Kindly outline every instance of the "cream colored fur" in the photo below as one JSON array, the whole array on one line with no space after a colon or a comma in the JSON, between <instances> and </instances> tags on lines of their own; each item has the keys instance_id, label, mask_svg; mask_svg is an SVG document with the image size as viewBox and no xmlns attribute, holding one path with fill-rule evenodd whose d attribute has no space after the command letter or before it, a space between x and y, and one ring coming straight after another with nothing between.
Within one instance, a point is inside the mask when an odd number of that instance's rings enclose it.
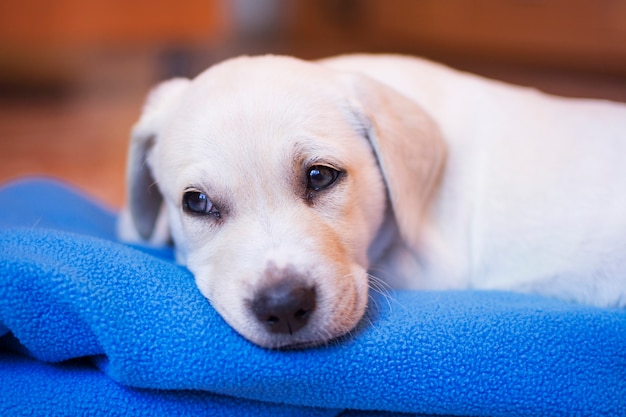
<instances>
[{"instance_id":1,"label":"cream colored fur","mask_svg":"<svg viewBox=\"0 0 626 417\"><path fill-rule=\"evenodd\" d=\"M367 309L369 272L396 288L429 289L497 289L530 292L601 306L626 306L626 105L602 101L565 99L467 74L421 59L397 56L353 55L312 62L277 56L241 57L214 66L193 80L177 79L161 84L152 92L131 137L128 171L129 204L120 217L119 234L125 240L164 244L174 241L178 261L192 270L199 288L229 324L249 340L266 347L287 347L322 343L352 330ZM292 278L315 290L317 304L304 328L288 333L270 332L251 312L251 304L261 289ZM341 171L338 181L318 193L307 190L307 168L322 165ZM219 210L219 216L196 216L183 209L183 194L190 189L204 194Z\"/></svg>"}]
</instances>

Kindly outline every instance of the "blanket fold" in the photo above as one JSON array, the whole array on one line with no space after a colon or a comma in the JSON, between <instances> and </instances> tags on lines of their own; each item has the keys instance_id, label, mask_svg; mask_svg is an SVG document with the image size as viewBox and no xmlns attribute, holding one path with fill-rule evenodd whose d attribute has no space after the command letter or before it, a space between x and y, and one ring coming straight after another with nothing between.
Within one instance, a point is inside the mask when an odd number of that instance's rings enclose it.
<instances>
[{"instance_id":1,"label":"blanket fold","mask_svg":"<svg viewBox=\"0 0 626 417\"><path fill-rule=\"evenodd\" d=\"M50 411L72 401L97 416L107 409L106 394L111 396L110 410L118 410L120 415L176 415L206 414L211 415L337 415L342 411L357 416L360 410L467 416L596 415L619 416L626 414L626 311L617 309L601 309L532 296L502 292L393 292L387 297L374 293L366 318L352 335L318 348L299 351L270 351L252 345L230 328L200 294L189 271L173 262L171 251L134 247L116 241L114 232L115 214L64 185L46 180L30 180L13 183L0 190L0 410L39 411L50 399ZM106 395L94 402L99 389ZM152 411L140 414L142 407Z\"/></svg>"}]
</instances>

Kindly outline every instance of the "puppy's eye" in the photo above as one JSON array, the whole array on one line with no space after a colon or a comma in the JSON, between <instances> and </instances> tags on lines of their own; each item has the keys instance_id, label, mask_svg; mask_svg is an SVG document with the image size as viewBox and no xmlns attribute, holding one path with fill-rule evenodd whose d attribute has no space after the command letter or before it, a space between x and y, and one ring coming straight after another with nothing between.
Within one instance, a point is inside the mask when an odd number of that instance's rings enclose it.
<instances>
[{"instance_id":1,"label":"puppy's eye","mask_svg":"<svg viewBox=\"0 0 626 417\"><path fill-rule=\"evenodd\" d=\"M183 210L187 212L202 215L212 215L218 218L222 217L220 213L207 196L207 195L201 192L197 191L186 191L183 196Z\"/></svg>"},{"instance_id":2,"label":"puppy's eye","mask_svg":"<svg viewBox=\"0 0 626 417\"><path fill-rule=\"evenodd\" d=\"M327 166L321 165L314 165L309 168L307 174L307 186L310 190L317 191L323 190L331 186L337 179L340 173L340 172L334 169Z\"/></svg>"}]
</instances>

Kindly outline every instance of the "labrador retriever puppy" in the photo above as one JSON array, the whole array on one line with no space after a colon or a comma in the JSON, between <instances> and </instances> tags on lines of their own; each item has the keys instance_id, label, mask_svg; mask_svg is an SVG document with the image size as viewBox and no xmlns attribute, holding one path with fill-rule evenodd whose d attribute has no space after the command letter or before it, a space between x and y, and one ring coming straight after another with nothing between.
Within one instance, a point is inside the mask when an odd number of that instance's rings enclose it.
<instances>
[{"instance_id":1,"label":"labrador retriever puppy","mask_svg":"<svg viewBox=\"0 0 626 417\"><path fill-rule=\"evenodd\" d=\"M238 57L213 66L193 80L175 78L154 88L132 133L128 164L128 204L120 216L119 233L123 240L161 245L174 241L177 259L193 273L200 291L235 330L255 344L271 348L290 348L321 344L351 331L365 313L371 284L410 289L493 289L529 292L600 306L626 307L626 105L604 101L560 98L457 71L425 60L400 56L351 55L310 62L283 56Z\"/></svg>"}]
</instances>

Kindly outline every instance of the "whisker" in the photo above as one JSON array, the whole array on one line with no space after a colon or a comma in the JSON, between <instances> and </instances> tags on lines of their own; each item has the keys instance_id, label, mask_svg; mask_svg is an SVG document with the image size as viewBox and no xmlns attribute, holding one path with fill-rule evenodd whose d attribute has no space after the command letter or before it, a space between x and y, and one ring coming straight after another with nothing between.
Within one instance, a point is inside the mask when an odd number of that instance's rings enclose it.
<instances>
[{"instance_id":1,"label":"whisker","mask_svg":"<svg viewBox=\"0 0 626 417\"><path fill-rule=\"evenodd\" d=\"M40 217L32 224L31 229L31 230L35 230L41 221L41 217Z\"/></svg>"},{"instance_id":2,"label":"whisker","mask_svg":"<svg viewBox=\"0 0 626 417\"><path fill-rule=\"evenodd\" d=\"M151 191L154 189L157 189L157 191L159 190L158 187L157 181L155 180L148 186L148 190Z\"/></svg>"},{"instance_id":3,"label":"whisker","mask_svg":"<svg viewBox=\"0 0 626 417\"><path fill-rule=\"evenodd\" d=\"M391 295L391 287L384 281L372 274L368 274L369 278L369 287L372 291L377 293L381 295L387 303L387 304L390 309L392 308L391 301L393 301L393 297ZM371 299L376 300L376 297L370 296Z\"/></svg>"},{"instance_id":4,"label":"whisker","mask_svg":"<svg viewBox=\"0 0 626 417\"><path fill-rule=\"evenodd\" d=\"M406 310L406 307L399 302L392 294L393 289L387 282L380 278L370 273L368 274L369 278L369 286L371 290L381 295L385 300L389 309L392 310L394 305Z\"/></svg>"}]
</instances>

